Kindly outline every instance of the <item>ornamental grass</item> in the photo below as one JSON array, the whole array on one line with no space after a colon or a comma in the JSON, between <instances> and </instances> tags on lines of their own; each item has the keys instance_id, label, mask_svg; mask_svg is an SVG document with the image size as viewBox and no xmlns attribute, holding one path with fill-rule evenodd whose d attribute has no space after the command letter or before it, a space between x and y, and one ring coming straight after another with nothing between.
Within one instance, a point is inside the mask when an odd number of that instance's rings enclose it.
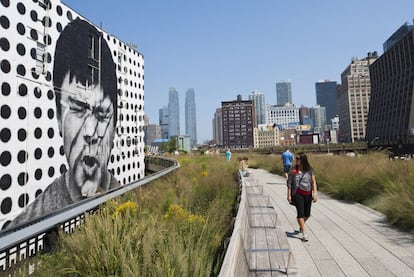
<instances>
[{"instance_id":1,"label":"ornamental grass","mask_svg":"<svg viewBox=\"0 0 414 277\"><path fill-rule=\"evenodd\" d=\"M185 156L178 158L181 166L178 170L118 198L109 201L92 215L85 215L85 224L70 234L60 233L56 242L56 250L52 253L40 255L30 262L36 264L33 276L118 276L122 277L157 276L217 276L224 254L223 246L225 239L231 235L233 210L238 192L237 170L239 165L235 162L227 162L223 156Z\"/></svg>"}]
</instances>

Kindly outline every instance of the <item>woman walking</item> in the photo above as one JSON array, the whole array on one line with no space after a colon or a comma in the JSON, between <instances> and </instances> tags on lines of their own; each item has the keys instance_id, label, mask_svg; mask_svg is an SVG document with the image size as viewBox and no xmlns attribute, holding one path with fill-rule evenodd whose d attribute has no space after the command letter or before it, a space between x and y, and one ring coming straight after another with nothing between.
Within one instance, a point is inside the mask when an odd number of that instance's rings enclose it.
<instances>
[{"instance_id":1,"label":"woman walking","mask_svg":"<svg viewBox=\"0 0 414 277\"><path fill-rule=\"evenodd\" d=\"M304 242L308 241L308 236L306 230L305 223L310 216L311 212L311 207L312 201L315 202L317 201L317 185L315 176L314 171L310 165L308 161L307 157L305 153L301 152L296 157L296 166L297 170L293 171L293 169L290 174L295 176L289 176L287 183L288 188L287 197L289 204L293 202L296 208L297 212L297 219L299 226L299 236Z\"/></svg>"}]
</instances>

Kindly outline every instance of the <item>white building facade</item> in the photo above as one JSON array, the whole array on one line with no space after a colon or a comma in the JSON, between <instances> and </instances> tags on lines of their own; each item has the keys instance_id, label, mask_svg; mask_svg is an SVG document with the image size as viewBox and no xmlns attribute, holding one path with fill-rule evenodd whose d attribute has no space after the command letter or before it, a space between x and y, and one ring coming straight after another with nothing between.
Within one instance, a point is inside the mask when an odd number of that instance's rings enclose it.
<instances>
[{"instance_id":1,"label":"white building facade","mask_svg":"<svg viewBox=\"0 0 414 277\"><path fill-rule=\"evenodd\" d=\"M293 129L299 124L299 109L292 104L285 104L284 106L272 105L267 105L266 112L267 125L272 125L276 124L280 129Z\"/></svg>"},{"instance_id":2,"label":"white building facade","mask_svg":"<svg viewBox=\"0 0 414 277\"><path fill-rule=\"evenodd\" d=\"M0 152L1 205L0 220L0 230L6 226L52 184L67 172L69 167L68 156L74 148L76 142L86 136L96 138L85 142L84 151L88 151L80 161L84 167L88 167L88 174L92 174L95 165L105 163L104 174L110 173L120 186L127 185L145 177L144 156L144 59L142 54L121 40L92 23L59 0L40 1L0 1L0 84L1 88L0 101L0 131L1 135ZM66 63L54 63L58 60L65 60L70 64L82 65L80 70L86 82L74 78L72 68L66 71L57 69L66 67ZM78 134L70 144L64 139L69 132L64 130L78 130ZM63 76L61 87L55 82L59 75ZM67 129L59 124L71 124L71 129ZM99 147L94 145L95 141L100 141ZM108 138L107 144L103 142L103 137ZM105 90L108 84L113 89ZM110 71L110 79L105 75ZM78 88L72 89L75 82ZM82 43L78 42L82 34ZM80 54L74 55L77 50Z\"/></svg>"},{"instance_id":3,"label":"white building facade","mask_svg":"<svg viewBox=\"0 0 414 277\"><path fill-rule=\"evenodd\" d=\"M273 126L264 124L260 124L257 128L254 128L254 148L263 148L277 146L279 145L279 130L276 126L275 129Z\"/></svg>"}]
</instances>

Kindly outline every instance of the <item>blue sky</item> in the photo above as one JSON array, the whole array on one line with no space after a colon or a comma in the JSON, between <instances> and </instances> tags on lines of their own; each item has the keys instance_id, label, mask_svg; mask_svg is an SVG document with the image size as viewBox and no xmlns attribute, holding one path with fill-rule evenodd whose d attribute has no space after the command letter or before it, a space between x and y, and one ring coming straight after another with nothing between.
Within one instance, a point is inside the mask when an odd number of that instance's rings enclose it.
<instances>
[{"instance_id":1,"label":"blue sky","mask_svg":"<svg viewBox=\"0 0 414 277\"><path fill-rule=\"evenodd\" d=\"M232 101L240 93L245 100L254 89L265 94L266 104L276 104L275 82L291 79L294 105L312 106L316 104L315 83L320 80L340 81L340 75L354 57L364 58L372 50L382 54L382 45L396 29L406 22L412 23L414 16L414 0L349 0L345 1L327 0L211 0L207 1L187 0L82 0L67 0L63 2L97 25L102 24L104 30L116 36L123 41L135 43L145 59L145 112L149 117L151 123L158 123L158 110L168 103L168 89L173 86L179 91L181 132L185 131L184 116L185 91L194 87L196 104L198 141L202 142L212 138L212 119L216 108L221 107L221 101Z\"/></svg>"}]
</instances>

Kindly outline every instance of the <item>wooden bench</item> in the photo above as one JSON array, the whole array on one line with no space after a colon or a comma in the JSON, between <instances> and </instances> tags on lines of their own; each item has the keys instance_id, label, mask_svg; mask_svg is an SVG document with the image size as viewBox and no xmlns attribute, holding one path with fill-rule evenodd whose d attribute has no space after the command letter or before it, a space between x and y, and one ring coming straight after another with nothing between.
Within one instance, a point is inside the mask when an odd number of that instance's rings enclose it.
<instances>
[{"instance_id":1,"label":"wooden bench","mask_svg":"<svg viewBox=\"0 0 414 277\"><path fill-rule=\"evenodd\" d=\"M277 228L249 228L247 236L246 235L247 241L244 241L244 252L249 272L260 273L260 276L279 276L272 273L282 273L283 275L287 274L292 258L292 254L286 239L282 238L287 235L281 230Z\"/></svg>"},{"instance_id":2,"label":"wooden bench","mask_svg":"<svg viewBox=\"0 0 414 277\"><path fill-rule=\"evenodd\" d=\"M253 274L252 276L258 275L263 276L272 276L287 275L292 259L292 254L284 231L277 227L277 213L271 204L269 195L263 195L263 187L257 184L250 183L243 188L246 190L245 213L247 214L248 224L245 224L242 234L242 242L247 265L249 272Z\"/></svg>"}]
</instances>

